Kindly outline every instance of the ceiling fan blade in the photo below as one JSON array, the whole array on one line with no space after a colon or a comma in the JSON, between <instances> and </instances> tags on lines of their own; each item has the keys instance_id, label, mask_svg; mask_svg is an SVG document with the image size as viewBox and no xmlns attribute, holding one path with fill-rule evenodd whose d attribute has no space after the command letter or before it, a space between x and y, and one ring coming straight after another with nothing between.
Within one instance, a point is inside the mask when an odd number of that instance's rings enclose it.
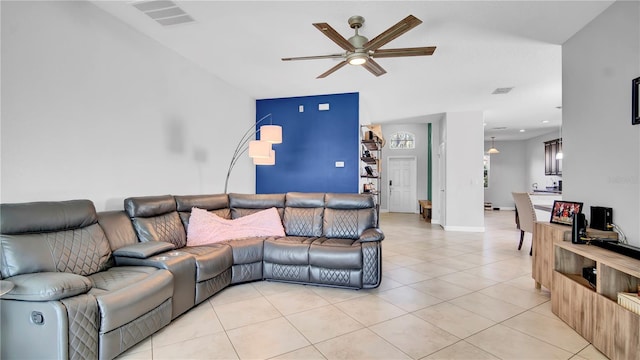
<instances>
[{"instance_id":1,"label":"ceiling fan blade","mask_svg":"<svg viewBox=\"0 0 640 360\"><path fill-rule=\"evenodd\" d=\"M310 56L296 57L281 58L282 61L303 60L328 59L326 58L344 58L346 54L331 54L327 55Z\"/></svg>"},{"instance_id":2,"label":"ceiling fan blade","mask_svg":"<svg viewBox=\"0 0 640 360\"><path fill-rule=\"evenodd\" d=\"M327 23L314 23L313 25L330 39L338 45L345 50L350 51L355 51L355 47L346 39L341 35Z\"/></svg>"},{"instance_id":3,"label":"ceiling fan blade","mask_svg":"<svg viewBox=\"0 0 640 360\"><path fill-rule=\"evenodd\" d=\"M422 23L422 21L412 15L409 15L404 19L399 22L388 29L363 45L366 51L372 50L376 50L391 41L413 28Z\"/></svg>"},{"instance_id":4,"label":"ceiling fan blade","mask_svg":"<svg viewBox=\"0 0 640 360\"><path fill-rule=\"evenodd\" d=\"M376 76L380 76L386 73L386 70L383 68L376 62L372 59L370 58L361 66L363 67L370 72Z\"/></svg>"},{"instance_id":5,"label":"ceiling fan blade","mask_svg":"<svg viewBox=\"0 0 640 360\"><path fill-rule=\"evenodd\" d=\"M320 78L324 78L341 68L347 64L347 61L342 61L327 71L317 77L318 79Z\"/></svg>"},{"instance_id":6,"label":"ceiling fan blade","mask_svg":"<svg viewBox=\"0 0 640 360\"><path fill-rule=\"evenodd\" d=\"M369 56L375 58L399 57L416 56L428 56L433 54L436 49L435 45L430 47L401 48L391 49L379 49L375 51Z\"/></svg>"}]
</instances>

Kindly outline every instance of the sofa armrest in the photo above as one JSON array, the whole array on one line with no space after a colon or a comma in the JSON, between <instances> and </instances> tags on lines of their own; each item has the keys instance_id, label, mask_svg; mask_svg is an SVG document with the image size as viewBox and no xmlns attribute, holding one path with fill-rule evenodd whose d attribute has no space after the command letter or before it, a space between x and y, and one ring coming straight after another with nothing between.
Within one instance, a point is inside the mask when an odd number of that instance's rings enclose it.
<instances>
[{"instance_id":1,"label":"sofa armrest","mask_svg":"<svg viewBox=\"0 0 640 360\"><path fill-rule=\"evenodd\" d=\"M113 255L117 257L127 257L132 258L145 259L158 254L175 249L175 245L171 243L166 242L154 241L145 242L129 245L119 248L113 252Z\"/></svg>"},{"instance_id":2,"label":"sofa armrest","mask_svg":"<svg viewBox=\"0 0 640 360\"><path fill-rule=\"evenodd\" d=\"M116 266L143 266L154 267L160 269L165 269L169 270L173 273L174 271L187 271L185 270L176 270L177 268L184 269L193 269L190 271L195 271L196 267L195 257L193 255L183 251L175 250L172 248L168 251L164 251L149 255L148 257L136 256L115 256ZM165 244L173 245L174 244L166 243ZM144 245L148 243L140 243ZM193 276L195 279L195 274Z\"/></svg>"},{"instance_id":3,"label":"sofa armrest","mask_svg":"<svg viewBox=\"0 0 640 360\"><path fill-rule=\"evenodd\" d=\"M364 230L357 242L365 242L382 241L385 237L382 231L378 228L369 228L365 230Z\"/></svg>"},{"instance_id":4,"label":"sofa armrest","mask_svg":"<svg viewBox=\"0 0 640 360\"><path fill-rule=\"evenodd\" d=\"M59 272L42 272L36 273L18 275L5 279L12 282L14 286L12 290L2 296L3 299L27 301L53 301L71 297L81 294L87 293L92 287L92 282L87 278L83 276L71 273Z\"/></svg>"}]
</instances>

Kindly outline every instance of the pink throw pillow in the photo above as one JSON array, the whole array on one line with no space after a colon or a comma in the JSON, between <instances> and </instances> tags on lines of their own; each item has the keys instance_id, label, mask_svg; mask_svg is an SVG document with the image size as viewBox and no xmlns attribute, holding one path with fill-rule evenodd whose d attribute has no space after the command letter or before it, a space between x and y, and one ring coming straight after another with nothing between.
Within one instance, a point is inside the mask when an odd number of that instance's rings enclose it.
<instances>
[{"instance_id":1,"label":"pink throw pillow","mask_svg":"<svg viewBox=\"0 0 640 360\"><path fill-rule=\"evenodd\" d=\"M187 232L187 246L196 246L249 237L274 236L285 236L283 225L277 209L274 207L232 220L224 219L216 215L205 210L193 207L192 209Z\"/></svg>"}]
</instances>

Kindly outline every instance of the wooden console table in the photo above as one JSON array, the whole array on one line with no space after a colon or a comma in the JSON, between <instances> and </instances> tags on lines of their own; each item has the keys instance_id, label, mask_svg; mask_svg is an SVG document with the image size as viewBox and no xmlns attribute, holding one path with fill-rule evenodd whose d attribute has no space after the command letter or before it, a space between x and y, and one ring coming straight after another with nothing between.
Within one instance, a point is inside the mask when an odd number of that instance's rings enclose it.
<instances>
[{"instance_id":1,"label":"wooden console table","mask_svg":"<svg viewBox=\"0 0 640 360\"><path fill-rule=\"evenodd\" d=\"M614 359L635 359L640 353L640 315L630 311L617 304L617 292L635 292L640 281L640 261L596 246L571 244L571 226L539 222L534 225L533 243L532 276L536 282L536 288L543 286L551 291L552 312L566 323L608 357ZM595 266L597 274L596 287L591 286L582 276L583 267ZM587 236L618 238L616 233L591 229L587 229Z\"/></svg>"},{"instance_id":2,"label":"wooden console table","mask_svg":"<svg viewBox=\"0 0 640 360\"><path fill-rule=\"evenodd\" d=\"M536 283L536 288L539 289L543 286L549 290L552 290L552 278L553 274L555 250L554 249L554 243L570 242L571 238L571 226L563 225L539 221L534 224L532 260L532 276ZM610 231L603 231L587 228L587 235L592 237L609 238L617 239L617 233Z\"/></svg>"},{"instance_id":3,"label":"wooden console table","mask_svg":"<svg viewBox=\"0 0 640 360\"><path fill-rule=\"evenodd\" d=\"M570 240L571 231L571 227L547 222L536 222L534 226L533 238L532 263L532 276L536 283L536 288L539 289L543 286L551 291L552 285L552 281L554 254L554 243L561 242L565 239Z\"/></svg>"},{"instance_id":4,"label":"wooden console table","mask_svg":"<svg viewBox=\"0 0 640 360\"><path fill-rule=\"evenodd\" d=\"M640 315L626 309L617 304L617 292L636 292L640 279L640 261L608 250L589 245L579 245L568 242L559 242L554 244L554 266L551 292L552 312L560 318L610 359L636 359L640 351ZM596 266L597 278L595 288L582 277L583 267Z\"/></svg>"}]
</instances>

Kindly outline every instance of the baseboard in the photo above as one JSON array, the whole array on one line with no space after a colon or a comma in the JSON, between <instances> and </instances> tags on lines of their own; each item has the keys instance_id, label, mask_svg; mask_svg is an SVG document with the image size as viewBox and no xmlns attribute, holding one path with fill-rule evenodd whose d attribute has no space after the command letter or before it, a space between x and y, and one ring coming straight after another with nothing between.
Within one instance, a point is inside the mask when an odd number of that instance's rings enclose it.
<instances>
[{"instance_id":1,"label":"baseboard","mask_svg":"<svg viewBox=\"0 0 640 360\"><path fill-rule=\"evenodd\" d=\"M494 207L490 210L497 211L515 211L515 207ZM491 211L489 210L484 210L487 211Z\"/></svg>"},{"instance_id":2,"label":"baseboard","mask_svg":"<svg viewBox=\"0 0 640 360\"><path fill-rule=\"evenodd\" d=\"M485 227L476 227L456 226L443 226L444 230L447 231L469 232L485 232Z\"/></svg>"},{"instance_id":3,"label":"baseboard","mask_svg":"<svg viewBox=\"0 0 640 360\"><path fill-rule=\"evenodd\" d=\"M390 212L389 209L385 209L381 208L380 211L380 213L388 213ZM416 210L412 213L417 214L421 213L418 211L420 210Z\"/></svg>"}]
</instances>

